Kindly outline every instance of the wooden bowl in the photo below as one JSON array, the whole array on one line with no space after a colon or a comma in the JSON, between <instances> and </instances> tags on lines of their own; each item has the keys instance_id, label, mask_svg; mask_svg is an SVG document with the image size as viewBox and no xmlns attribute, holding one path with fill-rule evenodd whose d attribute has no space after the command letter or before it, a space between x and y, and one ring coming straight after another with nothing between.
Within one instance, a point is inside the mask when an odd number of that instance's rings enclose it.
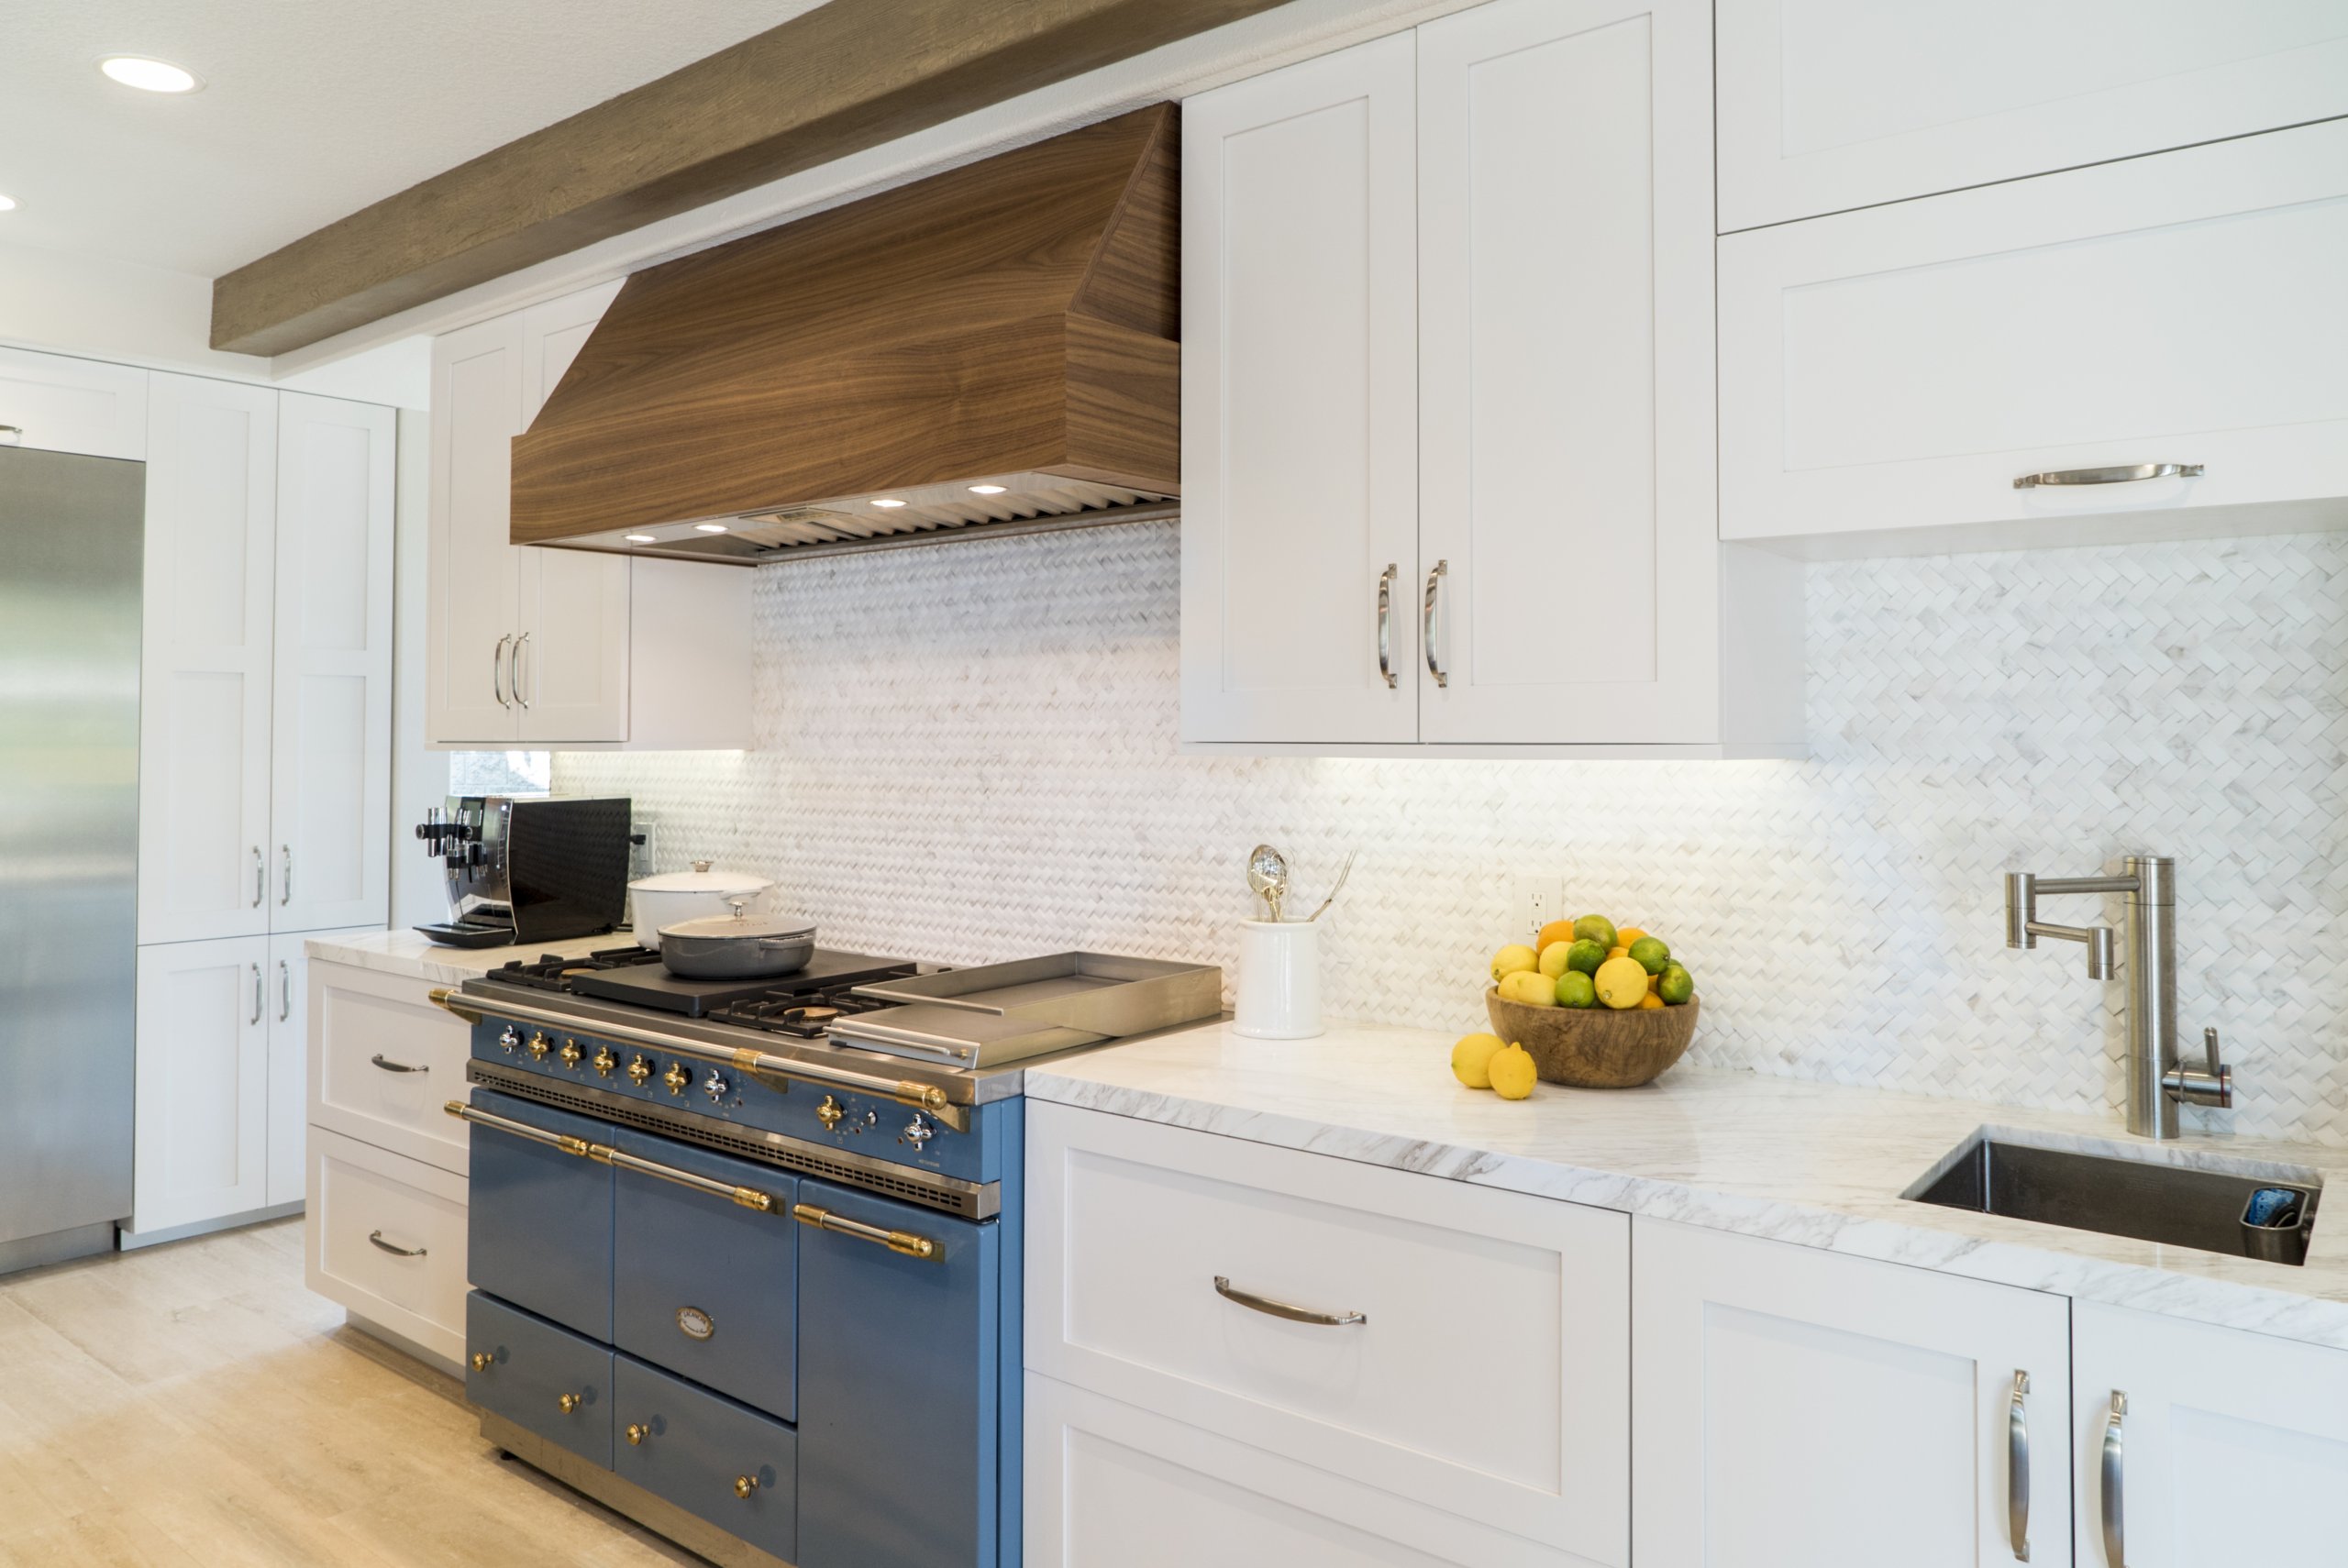
<instances>
[{"instance_id":1,"label":"wooden bowl","mask_svg":"<svg viewBox=\"0 0 2348 1568\"><path fill-rule=\"evenodd\" d=\"M1501 999L1495 988L1488 988L1486 1000L1493 1032L1505 1042L1521 1043L1534 1060L1540 1079L1567 1086L1599 1088L1630 1088L1649 1083L1678 1062L1689 1046L1698 1019L1700 997L1692 997L1683 1005L1641 1010L1579 1009L1531 1006Z\"/></svg>"}]
</instances>

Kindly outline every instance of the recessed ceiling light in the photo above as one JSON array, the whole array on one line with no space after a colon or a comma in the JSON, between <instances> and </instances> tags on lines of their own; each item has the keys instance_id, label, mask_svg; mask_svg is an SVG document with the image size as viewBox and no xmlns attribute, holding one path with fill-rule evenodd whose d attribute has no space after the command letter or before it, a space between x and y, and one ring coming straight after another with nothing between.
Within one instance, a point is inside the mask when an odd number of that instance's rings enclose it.
<instances>
[{"instance_id":1,"label":"recessed ceiling light","mask_svg":"<svg viewBox=\"0 0 2348 1568\"><path fill-rule=\"evenodd\" d=\"M105 75L118 83L139 90L162 94L184 94L198 90L204 84L194 74L181 67L161 61L139 56L117 55L102 59L98 66Z\"/></svg>"},{"instance_id":2,"label":"recessed ceiling light","mask_svg":"<svg viewBox=\"0 0 2348 1568\"><path fill-rule=\"evenodd\" d=\"M893 498L877 498L870 503L878 508L890 509L902 507L907 504L903 500Z\"/></svg>"},{"instance_id":3,"label":"recessed ceiling light","mask_svg":"<svg viewBox=\"0 0 2348 1568\"><path fill-rule=\"evenodd\" d=\"M14 210L18 204L15 199L0 193L0 212Z\"/></svg>"},{"instance_id":4,"label":"recessed ceiling light","mask_svg":"<svg viewBox=\"0 0 2348 1568\"><path fill-rule=\"evenodd\" d=\"M969 491L973 493L983 495L992 495L1004 493L1007 487L998 484L983 483L969 486Z\"/></svg>"},{"instance_id":5,"label":"recessed ceiling light","mask_svg":"<svg viewBox=\"0 0 2348 1568\"><path fill-rule=\"evenodd\" d=\"M721 523L703 523L694 525L698 531L709 534L720 534L727 532L727 525Z\"/></svg>"},{"instance_id":6,"label":"recessed ceiling light","mask_svg":"<svg viewBox=\"0 0 2348 1568\"><path fill-rule=\"evenodd\" d=\"M625 542L639 544L650 544L658 542L657 537L649 535L630 533L624 536Z\"/></svg>"}]
</instances>

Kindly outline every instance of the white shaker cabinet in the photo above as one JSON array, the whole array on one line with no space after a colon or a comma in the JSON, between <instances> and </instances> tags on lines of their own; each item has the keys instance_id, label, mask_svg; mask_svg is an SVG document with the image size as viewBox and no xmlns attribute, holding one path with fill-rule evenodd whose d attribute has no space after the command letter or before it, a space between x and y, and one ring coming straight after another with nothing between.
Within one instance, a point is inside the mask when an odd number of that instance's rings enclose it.
<instances>
[{"instance_id":1,"label":"white shaker cabinet","mask_svg":"<svg viewBox=\"0 0 2348 1568\"><path fill-rule=\"evenodd\" d=\"M270 1143L269 1063L271 954L266 935L140 946L137 963L138 1010L135 1111L133 1225L124 1240L131 1246L184 1226L260 1209L268 1202Z\"/></svg>"},{"instance_id":2,"label":"white shaker cabinet","mask_svg":"<svg viewBox=\"0 0 2348 1568\"><path fill-rule=\"evenodd\" d=\"M2074 1307L2074 1412L2078 1568L2333 1568L2348 1551L2340 1500L2348 1487L2348 1353L2088 1302Z\"/></svg>"},{"instance_id":3,"label":"white shaker cabinet","mask_svg":"<svg viewBox=\"0 0 2348 1568\"><path fill-rule=\"evenodd\" d=\"M2018 1529L2035 1564L2061 1562L2071 1534L2069 1302L2064 1297L1640 1217L1633 1222L1634 1533L1639 1568L1999 1568L2015 1563Z\"/></svg>"},{"instance_id":4,"label":"white shaker cabinet","mask_svg":"<svg viewBox=\"0 0 2348 1568\"><path fill-rule=\"evenodd\" d=\"M0 444L105 458L139 459L147 453L149 372L135 368L59 355L0 347Z\"/></svg>"},{"instance_id":5,"label":"white shaker cabinet","mask_svg":"<svg viewBox=\"0 0 2348 1568\"><path fill-rule=\"evenodd\" d=\"M1988 547L2337 525L2348 508L2348 293L2339 283L2348 243L2348 118L1723 237L1720 239L1722 534L1731 539L1796 541L1813 553Z\"/></svg>"},{"instance_id":6,"label":"white shaker cabinet","mask_svg":"<svg viewBox=\"0 0 2348 1568\"><path fill-rule=\"evenodd\" d=\"M1734 230L2114 160L2348 114L2348 8L2332 0L1718 0L1720 228Z\"/></svg>"},{"instance_id":7,"label":"white shaker cabinet","mask_svg":"<svg viewBox=\"0 0 2348 1568\"><path fill-rule=\"evenodd\" d=\"M512 647L516 633L518 553L509 541L510 440L523 428L521 321L518 314L488 321L435 338L432 365L427 639L427 737L435 744L513 745L518 738L519 714L508 692Z\"/></svg>"}]
</instances>

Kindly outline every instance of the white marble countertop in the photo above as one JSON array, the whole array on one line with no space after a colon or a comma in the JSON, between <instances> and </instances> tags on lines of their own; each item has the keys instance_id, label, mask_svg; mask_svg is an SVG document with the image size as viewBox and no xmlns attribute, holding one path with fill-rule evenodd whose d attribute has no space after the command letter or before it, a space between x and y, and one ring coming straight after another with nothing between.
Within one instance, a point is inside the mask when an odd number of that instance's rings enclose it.
<instances>
[{"instance_id":1,"label":"white marble countertop","mask_svg":"<svg viewBox=\"0 0 2348 1568\"><path fill-rule=\"evenodd\" d=\"M437 944L415 930L401 929L307 940L305 949L308 956L439 984L457 985L515 959L531 960L550 954L570 957L631 943L632 935L625 931L589 937L496 948L467 949Z\"/></svg>"},{"instance_id":2,"label":"white marble countertop","mask_svg":"<svg viewBox=\"0 0 2348 1568\"><path fill-rule=\"evenodd\" d=\"M1511 1102L1458 1086L1447 1068L1450 1037L1416 1030L1344 1024L1310 1042L1266 1042L1238 1036L1224 1023L1163 1034L1030 1068L1025 1093L1038 1099L1492 1187L1731 1231L2330 1345L2348 1348L2348 1214L2320 1215L2307 1264L2296 1267L1920 1204L1898 1195L1984 1127L2012 1140L2304 1179L2310 1169L2348 1194L2348 1151L2199 1137L2160 1145L2125 1134L2117 1117L2080 1117L1682 1066L1644 1089L1578 1090L1541 1083L1529 1101Z\"/></svg>"}]
</instances>

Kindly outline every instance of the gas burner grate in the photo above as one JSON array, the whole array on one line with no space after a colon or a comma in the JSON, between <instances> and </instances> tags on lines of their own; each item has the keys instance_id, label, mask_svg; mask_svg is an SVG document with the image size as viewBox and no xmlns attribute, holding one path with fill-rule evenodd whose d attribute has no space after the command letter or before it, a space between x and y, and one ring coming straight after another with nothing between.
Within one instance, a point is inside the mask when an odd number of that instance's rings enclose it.
<instances>
[{"instance_id":1,"label":"gas burner grate","mask_svg":"<svg viewBox=\"0 0 2348 1568\"><path fill-rule=\"evenodd\" d=\"M777 991L767 995L736 1001L710 1012L709 1020L805 1039L820 1039L839 1018L877 1010L892 1004L856 994L852 988L833 987L807 992Z\"/></svg>"},{"instance_id":2,"label":"gas burner grate","mask_svg":"<svg viewBox=\"0 0 2348 1568\"><path fill-rule=\"evenodd\" d=\"M597 950L582 955L567 957L554 954L544 954L538 961L511 960L488 974L487 978L547 991L569 992L569 977L580 973L628 969L659 962L659 953L634 944L626 946Z\"/></svg>"}]
</instances>

